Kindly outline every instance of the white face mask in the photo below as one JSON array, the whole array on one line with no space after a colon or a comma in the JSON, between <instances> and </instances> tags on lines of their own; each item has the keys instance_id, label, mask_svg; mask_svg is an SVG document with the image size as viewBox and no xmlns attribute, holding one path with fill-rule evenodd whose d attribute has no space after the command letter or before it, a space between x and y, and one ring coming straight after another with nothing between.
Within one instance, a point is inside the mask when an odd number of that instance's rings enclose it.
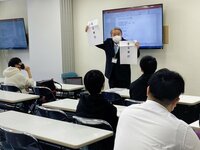
<instances>
[{"instance_id":1,"label":"white face mask","mask_svg":"<svg viewBox=\"0 0 200 150\"><path fill-rule=\"evenodd\" d=\"M118 44L120 40L121 42L122 38L122 37L118 35L114 36L113 35L112 39L114 42Z\"/></svg>"}]
</instances>

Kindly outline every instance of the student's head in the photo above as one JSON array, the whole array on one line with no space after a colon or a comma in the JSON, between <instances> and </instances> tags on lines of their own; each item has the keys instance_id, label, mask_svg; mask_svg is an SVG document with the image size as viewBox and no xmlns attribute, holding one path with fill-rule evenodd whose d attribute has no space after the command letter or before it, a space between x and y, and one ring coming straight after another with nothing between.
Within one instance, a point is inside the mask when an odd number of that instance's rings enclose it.
<instances>
[{"instance_id":1,"label":"student's head","mask_svg":"<svg viewBox=\"0 0 200 150\"><path fill-rule=\"evenodd\" d=\"M167 69L162 69L153 74L149 81L149 86L147 90L148 98L156 101L166 107L169 111L173 111L179 99L180 94L184 93L184 86L185 84L183 79L181 75L173 71L171 71Z\"/></svg>"},{"instance_id":2,"label":"student's head","mask_svg":"<svg viewBox=\"0 0 200 150\"><path fill-rule=\"evenodd\" d=\"M20 58L16 57L12 58L11 58L8 63L8 67L15 67L20 69L24 69L24 64L22 62Z\"/></svg>"},{"instance_id":3,"label":"student's head","mask_svg":"<svg viewBox=\"0 0 200 150\"><path fill-rule=\"evenodd\" d=\"M120 40L121 42L122 39L122 30L120 28L116 27L112 29L110 33L113 41L118 44Z\"/></svg>"},{"instance_id":4,"label":"student's head","mask_svg":"<svg viewBox=\"0 0 200 150\"><path fill-rule=\"evenodd\" d=\"M100 93L104 86L105 79L103 73L101 71L97 70L91 70L87 72L84 78L84 83L85 87L89 92L92 95Z\"/></svg>"},{"instance_id":5,"label":"student's head","mask_svg":"<svg viewBox=\"0 0 200 150\"><path fill-rule=\"evenodd\" d=\"M141 69L144 74L152 74L156 71L157 67L157 63L156 58L155 58L151 56L144 56L140 61L140 65Z\"/></svg>"}]
</instances>

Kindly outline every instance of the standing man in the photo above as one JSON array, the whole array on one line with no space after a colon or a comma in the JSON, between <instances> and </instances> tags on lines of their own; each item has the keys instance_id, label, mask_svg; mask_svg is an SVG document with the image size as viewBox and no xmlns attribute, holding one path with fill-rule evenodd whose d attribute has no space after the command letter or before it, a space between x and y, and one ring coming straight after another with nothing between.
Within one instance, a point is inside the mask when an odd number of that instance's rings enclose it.
<instances>
[{"instance_id":1,"label":"standing man","mask_svg":"<svg viewBox=\"0 0 200 150\"><path fill-rule=\"evenodd\" d=\"M130 87L131 77L131 69L129 64L120 64L120 59L119 50L120 50L119 46L119 42L121 41L125 41L125 40L122 36L122 31L121 29L116 27L111 30L111 38L106 39L103 44L95 45L99 48L103 49L105 52L106 56L106 60L105 75L108 79L110 88L116 88L114 87L121 88L128 88ZM139 49L139 44L140 43L136 42L137 49L138 47ZM138 48L138 56L139 58L140 53ZM86 33L88 29L88 25L86 28Z\"/></svg>"}]
</instances>

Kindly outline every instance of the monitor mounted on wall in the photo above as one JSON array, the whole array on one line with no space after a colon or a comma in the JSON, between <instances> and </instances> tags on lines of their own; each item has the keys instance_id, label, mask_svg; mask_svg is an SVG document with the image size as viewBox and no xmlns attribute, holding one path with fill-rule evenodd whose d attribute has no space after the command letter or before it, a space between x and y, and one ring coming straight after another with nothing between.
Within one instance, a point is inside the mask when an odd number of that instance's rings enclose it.
<instances>
[{"instance_id":1,"label":"monitor mounted on wall","mask_svg":"<svg viewBox=\"0 0 200 150\"><path fill-rule=\"evenodd\" d=\"M0 50L4 50L21 49L27 49L28 47L28 43L25 28L24 19L22 18L17 18L13 19L10 19L0 20Z\"/></svg>"},{"instance_id":2,"label":"monitor mounted on wall","mask_svg":"<svg viewBox=\"0 0 200 150\"><path fill-rule=\"evenodd\" d=\"M153 5L149 5L133 7L123 8L117 9L103 10L103 29L104 39L111 37L110 32L112 28L117 27L121 28L123 33L123 37L127 40L131 40L132 41L136 40L140 42L140 48L143 49L159 49L163 48L163 5L161 4L155 4Z\"/></svg>"}]
</instances>

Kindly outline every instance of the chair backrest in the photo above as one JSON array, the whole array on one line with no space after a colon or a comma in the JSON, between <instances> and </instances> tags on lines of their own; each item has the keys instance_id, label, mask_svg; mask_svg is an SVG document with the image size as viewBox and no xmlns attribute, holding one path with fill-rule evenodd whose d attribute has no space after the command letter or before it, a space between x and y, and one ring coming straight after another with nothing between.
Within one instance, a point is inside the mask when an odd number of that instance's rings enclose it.
<instances>
[{"instance_id":1,"label":"chair backrest","mask_svg":"<svg viewBox=\"0 0 200 150\"><path fill-rule=\"evenodd\" d=\"M113 130L111 126L107 121L99 119L94 119L81 117L77 116L73 116L74 120L75 118L75 123L88 126L102 129L114 131ZM84 148L88 150L112 150L114 146L114 136L108 138L95 143L87 146L85 147Z\"/></svg>"},{"instance_id":2,"label":"chair backrest","mask_svg":"<svg viewBox=\"0 0 200 150\"><path fill-rule=\"evenodd\" d=\"M43 104L42 103L54 101L56 100L56 98L51 90L52 89L50 89L46 87L36 86L37 87L32 87L32 89L34 93L35 94L40 96L40 98L38 102L39 105Z\"/></svg>"},{"instance_id":3,"label":"chair backrest","mask_svg":"<svg viewBox=\"0 0 200 150\"><path fill-rule=\"evenodd\" d=\"M1 84L1 90L14 92L18 92L22 93L22 91L17 87L13 85L11 85Z\"/></svg>"},{"instance_id":4,"label":"chair backrest","mask_svg":"<svg viewBox=\"0 0 200 150\"><path fill-rule=\"evenodd\" d=\"M112 92L102 92L102 94L104 98L105 99L111 103L111 104L124 105L124 102L122 98L119 94Z\"/></svg>"},{"instance_id":5,"label":"chair backrest","mask_svg":"<svg viewBox=\"0 0 200 150\"><path fill-rule=\"evenodd\" d=\"M38 81L36 82L36 86L46 87L50 89L51 89L52 92L55 92L56 91L56 87L54 83L56 82L52 79L47 79L49 80L44 80Z\"/></svg>"},{"instance_id":6,"label":"chair backrest","mask_svg":"<svg viewBox=\"0 0 200 150\"><path fill-rule=\"evenodd\" d=\"M72 118L71 120L70 117L68 117L66 113L60 110L55 109L51 109L40 106L36 106L36 110L35 108L34 113L35 115L49 118L63 121L72 122Z\"/></svg>"},{"instance_id":7,"label":"chair backrest","mask_svg":"<svg viewBox=\"0 0 200 150\"><path fill-rule=\"evenodd\" d=\"M42 150L42 149L38 142L34 137L29 134L22 132L18 132L11 130L3 128L0 128L0 148L3 150Z\"/></svg>"},{"instance_id":8,"label":"chair backrest","mask_svg":"<svg viewBox=\"0 0 200 150\"><path fill-rule=\"evenodd\" d=\"M2 103L0 103L0 112L5 111L11 110L20 111L20 110L21 109L16 106L8 104Z\"/></svg>"},{"instance_id":9,"label":"chair backrest","mask_svg":"<svg viewBox=\"0 0 200 150\"><path fill-rule=\"evenodd\" d=\"M76 116L73 116L73 119L74 117L76 123L78 124L85 125L98 128L102 129L109 130L113 131L113 129L111 125L106 121L101 119L88 118Z\"/></svg>"},{"instance_id":10,"label":"chair backrest","mask_svg":"<svg viewBox=\"0 0 200 150\"><path fill-rule=\"evenodd\" d=\"M70 78L63 79L63 83L68 84L82 85L83 84L82 79L82 77L68 77Z\"/></svg>"},{"instance_id":11,"label":"chair backrest","mask_svg":"<svg viewBox=\"0 0 200 150\"><path fill-rule=\"evenodd\" d=\"M67 79L65 78L78 77L77 73L73 72L69 72L65 73L62 73L61 76L62 80Z\"/></svg>"},{"instance_id":12,"label":"chair backrest","mask_svg":"<svg viewBox=\"0 0 200 150\"><path fill-rule=\"evenodd\" d=\"M125 102L124 102L126 106L128 106L134 104L140 104L146 102L144 101L139 101L131 99L125 99Z\"/></svg>"}]
</instances>

